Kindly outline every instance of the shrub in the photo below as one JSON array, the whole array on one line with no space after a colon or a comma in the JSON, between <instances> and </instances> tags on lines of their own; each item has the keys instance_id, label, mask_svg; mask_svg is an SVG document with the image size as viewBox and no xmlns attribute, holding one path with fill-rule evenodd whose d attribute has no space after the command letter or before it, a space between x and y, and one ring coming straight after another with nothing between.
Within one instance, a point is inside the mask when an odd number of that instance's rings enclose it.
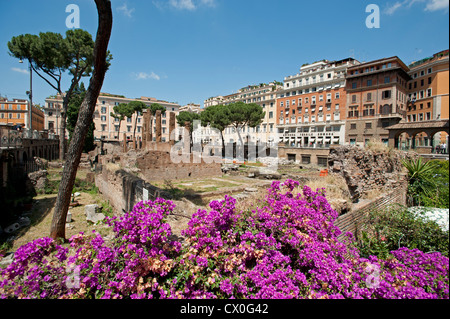
<instances>
[{"instance_id":1,"label":"shrub","mask_svg":"<svg viewBox=\"0 0 450 319\"><path fill-rule=\"evenodd\" d=\"M284 183L273 182L263 203L259 208L237 211L234 198L227 196L221 201L212 201L209 210L199 210L193 216L183 234L186 239L185 244L171 240L171 229L165 220L175 207L172 202L160 199L140 203L130 212L119 218L109 218L108 222L117 236L109 244L98 234L85 235L81 233L71 238L70 249L59 246L50 239L42 239L29 243L18 250L16 260L0 273L0 297L5 298L193 298L243 298L274 299L297 298L448 298L448 258L439 253L426 254L416 249L403 248L393 251L383 260L375 256L361 257L353 244L351 234L347 234L345 243L339 241L340 230L334 224L338 214L327 203L325 189L314 191L307 187L300 188L298 182L289 180Z\"/></svg>"},{"instance_id":2,"label":"shrub","mask_svg":"<svg viewBox=\"0 0 450 319\"><path fill-rule=\"evenodd\" d=\"M436 222L425 218L425 216L408 211L406 207L398 206L394 206L387 210L370 212L364 223L365 228L362 232L362 237L358 243L358 248L362 256L375 255L382 258L386 258L392 250L398 249L401 247L406 247L410 249L418 249L425 252L429 252L438 251L448 258L449 248L449 235L448 230L444 231Z\"/></svg>"}]
</instances>

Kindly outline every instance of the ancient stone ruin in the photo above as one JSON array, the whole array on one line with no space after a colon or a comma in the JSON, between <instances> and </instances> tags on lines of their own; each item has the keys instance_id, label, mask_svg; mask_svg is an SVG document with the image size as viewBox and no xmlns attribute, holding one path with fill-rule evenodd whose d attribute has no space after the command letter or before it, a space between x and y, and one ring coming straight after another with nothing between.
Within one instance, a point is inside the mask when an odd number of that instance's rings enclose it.
<instances>
[{"instance_id":1,"label":"ancient stone ruin","mask_svg":"<svg viewBox=\"0 0 450 319\"><path fill-rule=\"evenodd\" d=\"M190 147L181 147L175 152L174 148L175 142L173 133L175 129L175 113L169 112L169 126L171 139L167 142L162 142L161 125L161 111L157 111L155 115L156 119L155 131L153 135L152 125L153 117L150 112L144 111L143 136L142 147L129 149L125 145L103 145L102 155L96 155L102 174L97 174L95 180L96 185L118 211L130 210L137 201L152 199L156 196L164 197L165 193L151 185L153 181L175 180L204 177L222 177L221 158L210 157L206 159L195 153L185 153ZM174 162L174 159L182 159ZM185 137L185 141L190 139Z\"/></svg>"},{"instance_id":2,"label":"ancient stone ruin","mask_svg":"<svg viewBox=\"0 0 450 319\"><path fill-rule=\"evenodd\" d=\"M401 161L403 158L414 156L412 153L408 153L391 150L369 150L354 146L349 146L339 146L331 149L328 160L329 172L342 175L345 179L353 201L356 202L367 192L377 189L387 192L396 188L399 184L404 183L407 177L403 168Z\"/></svg>"}]
</instances>

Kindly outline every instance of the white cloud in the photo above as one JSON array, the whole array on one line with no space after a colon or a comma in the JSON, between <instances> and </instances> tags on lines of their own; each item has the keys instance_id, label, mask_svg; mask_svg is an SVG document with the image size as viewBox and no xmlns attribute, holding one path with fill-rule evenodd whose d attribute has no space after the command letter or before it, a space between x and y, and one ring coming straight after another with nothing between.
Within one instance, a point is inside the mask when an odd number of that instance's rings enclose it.
<instances>
[{"instance_id":1,"label":"white cloud","mask_svg":"<svg viewBox=\"0 0 450 319\"><path fill-rule=\"evenodd\" d=\"M171 6L177 9L181 10L186 9L191 11L196 9L196 7L192 1L193 0L170 0L169 3Z\"/></svg>"},{"instance_id":2,"label":"white cloud","mask_svg":"<svg viewBox=\"0 0 450 319\"><path fill-rule=\"evenodd\" d=\"M29 74L29 71L28 70L15 67L12 67L11 70L16 72L25 74Z\"/></svg>"},{"instance_id":3,"label":"white cloud","mask_svg":"<svg viewBox=\"0 0 450 319\"><path fill-rule=\"evenodd\" d=\"M384 13L388 15L392 15L400 9L405 8L411 8L414 4L419 3L425 3L426 5L424 11L428 11L430 12L434 11L443 10L448 11L449 5L449 1L447 0L405 0L401 2L398 1L393 4L387 4L389 5L385 8Z\"/></svg>"},{"instance_id":4,"label":"white cloud","mask_svg":"<svg viewBox=\"0 0 450 319\"><path fill-rule=\"evenodd\" d=\"M449 8L449 1L447 0L429 0L427 4L425 10L425 11L429 11L446 10L446 12Z\"/></svg>"},{"instance_id":5,"label":"white cloud","mask_svg":"<svg viewBox=\"0 0 450 319\"><path fill-rule=\"evenodd\" d=\"M152 2L154 6L160 10L163 10L167 8L174 8L178 10L183 10L194 11L200 7L216 7L217 3L217 0L165 0L167 1L161 0L153 0Z\"/></svg>"},{"instance_id":6,"label":"white cloud","mask_svg":"<svg viewBox=\"0 0 450 319\"><path fill-rule=\"evenodd\" d=\"M135 10L134 8L128 9L127 5L125 2L122 6L117 8L117 11L121 12L126 16L130 18L131 18L133 13Z\"/></svg>"},{"instance_id":7,"label":"white cloud","mask_svg":"<svg viewBox=\"0 0 450 319\"><path fill-rule=\"evenodd\" d=\"M150 73L140 72L136 74L134 74L135 79L138 80L143 80L152 79L160 81L161 77L153 72Z\"/></svg>"},{"instance_id":8,"label":"white cloud","mask_svg":"<svg viewBox=\"0 0 450 319\"><path fill-rule=\"evenodd\" d=\"M390 15L394 14L397 9L399 9L402 5L402 3L398 2L394 3L396 4L390 5L385 9L385 13L389 15Z\"/></svg>"}]
</instances>

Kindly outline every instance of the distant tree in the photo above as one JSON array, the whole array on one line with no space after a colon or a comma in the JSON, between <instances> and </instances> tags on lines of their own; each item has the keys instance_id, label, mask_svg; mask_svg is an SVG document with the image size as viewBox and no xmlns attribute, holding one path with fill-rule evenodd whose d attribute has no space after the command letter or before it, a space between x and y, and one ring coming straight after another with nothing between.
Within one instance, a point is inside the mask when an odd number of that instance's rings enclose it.
<instances>
[{"instance_id":1,"label":"distant tree","mask_svg":"<svg viewBox=\"0 0 450 319\"><path fill-rule=\"evenodd\" d=\"M129 103L128 102L128 107L130 111L131 111L136 115L135 118L134 128L133 135L133 141L135 140L135 136L137 124L137 119L140 113L141 115L143 111L143 110L147 108L146 104L140 101L133 101Z\"/></svg>"},{"instance_id":2,"label":"distant tree","mask_svg":"<svg viewBox=\"0 0 450 319\"><path fill-rule=\"evenodd\" d=\"M133 114L133 110L131 109L127 103L122 103L113 107L113 112L110 113L111 117L115 118L115 119L119 120L119 126L118 139L120 139L120 132L122 121L126 118L131 118Z\"/></svg>"},{"instance_id":3,"label":"distant tree","mask_svg":"<svg viewBox=\"0 0 450 319\"><path fill-rule=\"evenodd\" d=\"M149 109L150 109L152 115L154 116L156 115L156 111L160 110L162 115L163 114L167 113L166 112L166 108L157 103L155 103L151 105Z\"/></svg>"},{"instance_id":4,"label":"distant tree","mask_svg":"<svg viewBox=\"0 0 450 319\"><path fill-rule=\"evenodd\" d=\"M247 126L251 127L255 127L261 124L265 116L265 113L260 105L253 103L248 104L241 102L238 102L227 105L228 110L228 114L231 125L235 127L238 134L241 145L244 145L241 134L240 133L243 127Z\"/></svg>"},{"instance_id":5,"label":"distant tree","mask_svg":"<svg viewBox=\"0 0 450 319\"><path fill-rule=\"evenodd\" d=\"M81 157L84 141L92 121L95 108L104 80L104 78L109 66L108 58L109 56L108 46L111 34L112 26L112 13L110 0L95 0L98 14L98 26L95 44L93 54L93 71L85 97L81 105L78 118L71 141L68 148L67 157L63 170L53 215L50 232L50 237L54 239L60 238L65 239L66 219L72 192L77 172Z\"/></svg>"},{"instance_id":6,"label":"distant tree","mask_svg":"<svg viewBox=\"0 0 450 319\"><path fill-rule=\"evenodd\" d=\"M67 118L67 129L69 133L69 140L71 140L78 118L80 107L83 101L86 94L86 90L83 81L81 84L76 86L70 99L69 102ZM84 142L83 152L90 152L95 148L94 143L94 138L95 124L93 121L90 126Z\"/></svg>"},{"instance_id":7,"label":"distant tree","mask_svg":"<svg viewBox=\"0 0 450 319\"><path fill-rule=\"evenodd\" d=\"M202 126L209 126L216 129L220 131L222 143L222 156L225 156L225 144L223 131L231 124L229 113L229 108L223 105L215 105L206 108L200 115Z\"/></svg>"},{"instance_id":8,"label":"distant tree","mask_svg":"<svg viewBox=\"0 0 450 319\"><path fill-rule=\"evenodd\" d=\"M73 91L78 84L82 77L86 77L90 76L93 70L94 56L94 42L91 35L87 31L80 29L75 29L66 31L66 39L60 34L51 32L41 33L38 36L29 34L21 35L14 37L8 42L9 54L12 56L22 60L28 60L34 72L55 90L59 94L63 97L63 103L61 115L60 138L60 159L65 159L66 149L65 136L68 105ZM65 93L62 88L62 75L67 72L72 76L70 87ZM112 57L108 50L107 55L107 66L108 68Z\"/></svg>"}]
</instances>

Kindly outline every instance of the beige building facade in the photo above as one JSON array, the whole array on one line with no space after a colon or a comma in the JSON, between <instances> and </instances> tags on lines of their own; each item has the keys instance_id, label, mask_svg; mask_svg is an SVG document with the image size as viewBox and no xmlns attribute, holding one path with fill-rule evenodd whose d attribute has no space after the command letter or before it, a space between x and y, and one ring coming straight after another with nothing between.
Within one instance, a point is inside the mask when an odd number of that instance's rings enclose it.
<instances>
[{"instance_id":1,"label":"beige building facade","mask_svg":"<svg viewBox=\"0 0 450 319\"><path fill-rule=\"evenodd\" d=\"M166 113L162 117L162 142L169 141L169 115L172 111L175 115L179 113L180 105L150 97L142 97L134 99L112 94L105 93L101 93L98 98L94 114L94 120L95 125L94 138L97 139L123 141L125 135L128 140L132 140L134 133L137 141L142 141L143 125L143 114L135 114L130 118L126 118L121 122L110 115L114 112L114 106L124 103L129 103L133 101L140 101L146 104L148 107L156 103L166 108ZM44 108L45 118L45 129L57 133L61 125L61 111L63 100L60 96L54 96L46 99ZM155 123L156 119L153 118L153 130L155 133L156 127ZM68 132L65 133L68 137Z\"/></svg>"}]
</instances>

